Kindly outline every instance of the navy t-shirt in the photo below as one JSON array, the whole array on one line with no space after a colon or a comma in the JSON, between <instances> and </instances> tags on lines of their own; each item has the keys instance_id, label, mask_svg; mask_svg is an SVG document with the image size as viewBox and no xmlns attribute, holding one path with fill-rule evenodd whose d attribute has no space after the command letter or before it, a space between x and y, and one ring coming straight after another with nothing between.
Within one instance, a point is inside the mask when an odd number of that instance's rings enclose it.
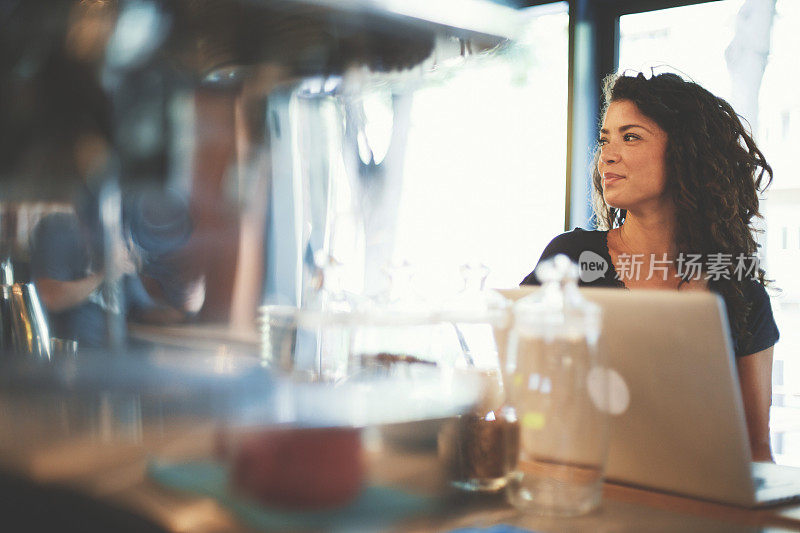
<instances>
[{"instance_id":1,"label":"navy t-shirt","mask_svg":"<svg viewBox=\"0 0 800 533\"><path fill-rule=\"evenodd\" d=\"M33 233L31 247L31 273L35 283L36 278L48 278L59 281L74 281L84 278L92 273L91 259L86 237L81 230L77 217L68 213L55 213L46 216L40 220ZM50 334L55 337L77 339L81 346L104 346L107 337L105 311L97 302L87 299L81 304L59 312L48 311Z\"/></svg>"},{"instance_id":2,"label":"navy t-shirt","mask_svg":"<svg viewBox=\"0 0 800 533\"><path fill-rule=\"evenodd\" d=\"M619 279L609 252L607 242L607 231L588 231L577 228L572 231L558 236L549 243L541 255L539 262L558 254L564 254L577 263L584 252L592 252L604 260L609 267L601 277L589 282L580 281L580 286L625 288L623 281ZM733 324L729 322L733 338L734 351L737 357L756 353L774 345L779 340L779 333L773 314L769 297L764 287L758 281L747 278L742 288L744 297L751 306L747 318L747 329L752 334L748 343L739 347L738 336ZM541 284L532 271L522 280L521 285L536 285ZM717 292L715 281L709 280L708 285L710 290Z\"/></svg>"},{"instance_id":3,"label":"navy t-shirt","mask_svg":"<svg viewBox=\"0 0 800 533\"><path fill-rule=\"evenodd\" d=\"M77 215L60 212L47 215L41 219L33 231L31 245L31 274L34 281L38 278L48 278L59 281L73 281L85 278L97 269L92 263L92 256L88 236L81 226ZM102 347L108 344L108 333L106 313L122 313L131 308L137 309L155 305L142 285L138 276L127 275L122 278L125 301L117 305L112 304L103 292L103 286L94 291L85 301L71 308L58 312L48 311L50 334L55 337L78 340L80 347Z\"/></svg>"}]
</instances>

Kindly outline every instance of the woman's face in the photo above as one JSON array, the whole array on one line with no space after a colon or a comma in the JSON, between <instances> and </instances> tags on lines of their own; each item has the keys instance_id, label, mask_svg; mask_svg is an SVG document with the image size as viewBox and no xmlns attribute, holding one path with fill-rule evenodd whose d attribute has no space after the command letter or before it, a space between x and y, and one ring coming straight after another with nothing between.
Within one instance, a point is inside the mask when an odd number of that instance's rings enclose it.
<instances>
[{"instance_id":1,"label":"woman's face","mask_svg":"<svg viewBox=\"0 0 800 533\"><path fill-rule=\"evenodd\" d=\"M600 133L600 156L598 162L598 170L602 178L602 187L604 200L609 206L627 210L633 213L641 213L662 208L669 200L666 196L665 156L667 141L667 134L656 122L641 113L636 105L627 99L611 102L607 110Z\"/></svg>"}]
</instances>

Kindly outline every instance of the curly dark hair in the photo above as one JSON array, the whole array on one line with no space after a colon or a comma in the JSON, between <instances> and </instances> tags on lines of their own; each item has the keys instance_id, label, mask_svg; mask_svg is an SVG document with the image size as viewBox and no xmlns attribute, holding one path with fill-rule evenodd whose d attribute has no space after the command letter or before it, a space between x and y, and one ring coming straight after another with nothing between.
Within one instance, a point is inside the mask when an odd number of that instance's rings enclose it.
<instances>
[{"instance_id":1,"label":"curly dark hair","mask_svg":"<svg viewBox=\"0 0 800 533\"><path fill-rule=\"evenodd\" d=\"M633 102L641 112L656 122L667 134L666 158L667 193L674 203L676 219L675 243L678 254L700 254L706 265L709 254L723 254L755 256L758 249L751 220L761 218L758 193L764 191L772 181L772 170L753 140L752 136L730 104L697 84L672 73L653 75L648 78L640 73L636 75L609 75L604 82L605 103L603 117L611 102L625 100ZM741 346L750 340L746 326L749 308L743 293L745 280L734 278L732 264L729 268L729 279L720 278L713 286L724 298ZM602 178L597 169L599 149L595 153L593 176L593 206L598 225L605 230L623 225L627 211L609 206L603 201ZM766 285L763 269L759 268L757 276L760 283Z\"/></svg>"}]
</instances>

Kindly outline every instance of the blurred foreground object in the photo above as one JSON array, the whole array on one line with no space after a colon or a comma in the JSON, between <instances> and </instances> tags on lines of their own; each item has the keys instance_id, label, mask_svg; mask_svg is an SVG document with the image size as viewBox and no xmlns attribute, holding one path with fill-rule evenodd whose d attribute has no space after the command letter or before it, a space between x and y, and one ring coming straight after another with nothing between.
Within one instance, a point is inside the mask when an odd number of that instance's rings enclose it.
<instances>
[{"instance_id":1,"label":"blurred foreground object","mask_svg":"<svg viewBox=\"0 0 800 533\"><path fill-rule=\"evenodd\" d=\"M519 300L514 306L514 324L510 332L506 373L509 403L515 410L520 424L519 461L530 466L525 470L518 468L510 474L507 492L509 502L519 509L545 515L572 516L587 513L600 505L608 450L609 421L605 407L608 395L606 376L597 344L600 334L600 307L582 298L577 285L579 269L566 255L558 255L537 266L536 275L544 283L541 290Z\"/></svg>"},{"instance_id":2,"label":"blurred foreground object","mask_svg":"<svg viewBox=\"0 0 800 533\"><path fill-rule=\"evenodd\" d=\"M314 509L340 506L351 502L360 492L364 478L365 460L362 456L361 431L357 428L276 428L245 435L234 452L231 481L235 489L267 505L296 509Z\"/></svg>"},{"instance_id":3,"label":"blurred foreground object","mask_svg":"<svg viewBox=\"0 0 800 533\"><path fill-rule=\"evenodd\" d=\"M414 2L305 0L152 0L76 1L50 6L18 1L5 3L0 17L0 175L3 222L0 239L21 273L28 267L30 229L17 214L45 201L65 217L74 209L79 218L99 224L90 241L90 267L59 281L77 281L102 272L106 315L102 333L116 350L126 343L125 320L167 324L188 321L228 323L232 329L254 331L257 307L268 303L303 307L316 278L315 255L345 257L347 283L360 276L363 290L375 291L376 273L389 258L392 229L398 219L394 200L401 186L410 108L416 89L445 81L451 70L494 53L521 32L524 22L514 9L483 1ZM128 273L119 259L129 252L141 286L132 291L121 279ZM96 196L91 217L74 201L87 189ZM377 108L387 103L389 115ZM42 211L34 221L51 215Z\"/></svg>"}]
</instances>

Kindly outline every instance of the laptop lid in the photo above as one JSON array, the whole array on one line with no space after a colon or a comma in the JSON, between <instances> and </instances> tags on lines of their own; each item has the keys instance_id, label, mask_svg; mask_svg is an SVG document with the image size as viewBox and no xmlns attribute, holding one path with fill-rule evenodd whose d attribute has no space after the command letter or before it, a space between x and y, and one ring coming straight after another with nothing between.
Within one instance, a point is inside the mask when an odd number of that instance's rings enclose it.
<instances>
[{"instance_id":1,"label":"laptop lid","mask_svg":"<svg viewBox=\"0 0 800 533\"><path fill-rule=\"evenodd\" d=\"M719 296L709 292L686 292L647 290L580 289L585 297L601 306L603 312L600 351L606 358L606 366L612 370L611 389L610 443L606 478L610 480L713 500L748 506L755 505L755 492L751 472L751 457L741 397L723 301ZM506 297L517 299L536 289L501 290Z\"/></svg>"}]
</instances>

